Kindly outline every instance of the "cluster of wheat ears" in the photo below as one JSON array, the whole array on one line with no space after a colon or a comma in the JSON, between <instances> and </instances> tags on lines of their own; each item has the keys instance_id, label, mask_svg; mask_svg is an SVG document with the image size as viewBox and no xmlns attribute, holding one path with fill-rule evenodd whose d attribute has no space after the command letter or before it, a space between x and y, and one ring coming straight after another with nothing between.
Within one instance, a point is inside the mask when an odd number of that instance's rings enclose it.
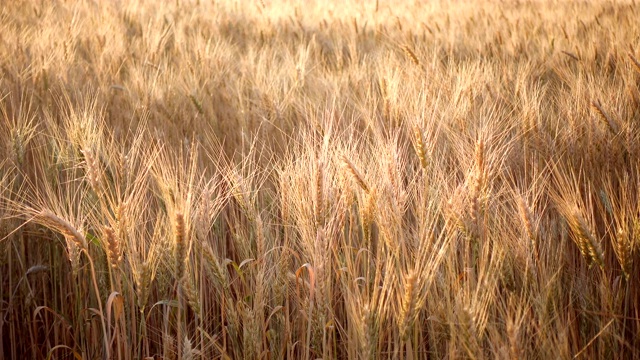
<instances>
[{"instance_id":1,"label":"cluster of wheat ears","mask_svg":"<svg viewBox=\"0 0 640 360\"><path fill-rule=\"evenodd\" d=\"M391 2L381 1L210 1L206 0L22 1L0 3L0 359L333 359L550 358L621 359L640 358L640 25L640 5L621 1Z\"/></svg>"}]
</instances>

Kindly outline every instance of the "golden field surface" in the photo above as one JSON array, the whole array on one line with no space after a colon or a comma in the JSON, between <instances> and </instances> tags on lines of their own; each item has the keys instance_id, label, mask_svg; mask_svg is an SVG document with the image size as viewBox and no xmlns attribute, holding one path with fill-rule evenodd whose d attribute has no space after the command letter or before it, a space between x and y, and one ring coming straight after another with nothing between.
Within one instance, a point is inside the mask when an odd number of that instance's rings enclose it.
<instances>
[{"instance_id":1,"label":"golden field surface","mask_svg":"<svg viewBox=\"0 0 640 360\"><path fill-rule=\"evenodd\" d=\"M617 1L241 1L223 0L0 1L0 359L633 359L640 355L640 4Z\"/></svg>"}]
</instances>

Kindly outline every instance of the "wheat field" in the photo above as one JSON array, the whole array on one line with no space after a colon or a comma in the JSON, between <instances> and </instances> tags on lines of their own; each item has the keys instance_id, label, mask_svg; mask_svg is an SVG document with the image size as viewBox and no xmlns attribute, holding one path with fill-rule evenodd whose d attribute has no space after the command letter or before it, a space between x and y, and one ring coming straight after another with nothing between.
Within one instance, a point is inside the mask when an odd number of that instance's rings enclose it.
<instances>
[{"instance_id":1,"label":"wheat field","mask_svg":"<svg viewBox=\"0 0 640 360\"><path fill-rule=\"evenodd\" d=\"M354 1L214 0L0 1L0 359L631 359L640 357L640 7L626 1Z\"/></svg>"}]
</instances>

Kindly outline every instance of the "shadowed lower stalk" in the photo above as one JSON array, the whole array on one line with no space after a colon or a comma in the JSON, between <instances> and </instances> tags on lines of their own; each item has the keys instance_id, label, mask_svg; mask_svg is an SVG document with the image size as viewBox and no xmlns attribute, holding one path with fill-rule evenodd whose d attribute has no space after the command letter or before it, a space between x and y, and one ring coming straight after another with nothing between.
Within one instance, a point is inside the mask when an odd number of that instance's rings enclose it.
<instances>
[{"instance_id":1,"label":"shadowed lower stalk","mask_svg":"<svg viewBox=\"0 0 640 360\"><path fill-rule=\"evenodd\" d=\"M35 217L36 221L63 234L67 240L72 242L79 248L80 254L84 253L90 265L90 270L92 282L95 293L96 299L101 316L100 317L103 334L103 341L105 352L105 358L109 360L110 356L109 332L107 332L107 327L105 321L102 301L96 277L95 266L87 248L87 241L84 235L68 222L59 217L50 211L45 209L39 212Z\"/></svg>"}]
</instances>

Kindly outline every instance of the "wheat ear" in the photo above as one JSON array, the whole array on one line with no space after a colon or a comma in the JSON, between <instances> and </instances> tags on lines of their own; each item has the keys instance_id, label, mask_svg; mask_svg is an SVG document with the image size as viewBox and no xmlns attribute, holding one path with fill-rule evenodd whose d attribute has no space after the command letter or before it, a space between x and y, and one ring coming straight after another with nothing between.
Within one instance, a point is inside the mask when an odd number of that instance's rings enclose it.
<instances>
[{"instance_id":1,"label":"wheat ear","mask_svg":"<svg viewBox=\"0 0 640 360\"><path fill-rule=\"evenodd\" d=\"M59 217L49 210L45 209L37 213L36 220L41 223L41 224L57 231L64 235L69 240L73 242L76 246L82 250L87 250L87 242L85 236L80 233L76 228L67 221Z\"/></svg>"},{"instance_id":2,"label":"wheat ear","mask_svg":"<svg viewBox=\"0 0 640 360\"><path fill-rule=\"evenodd\" d=\"M426 170L428 164L427 161L426 146L422 130L417 126L414 127L415 146L415 150L418 157L420 161L422 168Z\"/></svg>"},{"instance_id":3,"label":"wheat ear","mask_svg":"<svg viewBox=\"0 0 640 360\"><path fill-rule=\"evenodd\" d=\"M176 275L177 279L180 280L184 274L187 247L186 242L186 238L184 218L184 214L178 211L175 215L175 249L174 256Z\"/></svg>"},{"instance_id":4,"label":"wheat ear","mask_svg":"<svg viewBox=\"0 0 640 360\"><path fill-rule=\"evenodd\" d=\"M416 273L412 270L405 278L405 289L399 316L399 322L400 336L402 340L407 340L409 329L412 325L417 298L416 294L417 290L416 285L417 278Z\"/></svg>"},{"instance_id":5,"label":"wheat ear","mask_svg":"<svg viewBox=\"0 0 640 360\"><path fill-rule=\"evenodd\" d=\"M569 218L569 224L574 233L576 243L584 257L590 262L595 262L600 268L604 268L604 254L600 245L596 240L592 232L589 228L584 218L578 209L576 208L571 211Z\"/></svg>"},{"instance_id":6,"label":"wheat ear","mask_svg":"<svg viewBox=\"0 0 640 360\"><path fill-rule=\"evenodd\" d=\"M363 176L361 174L352 162L344 155L342 154L341 159L343 167L351 177L353 181L357 183L362 189L368 193L371 190L364 180Z\"/></svg>"},{"instance_id":7,"label":"wheat ear","mask_svg":"<svg viewBox=\"0 0 640 360\"><path fill-rule=\"evenodd\" d=\"M423 67L422 66L418 58L408 45L403 45L401 47L406 56L417 66L419 67Z\"/></svg>"},{"instance_id":8,"label":"wheat ear","mask_svg":"<svg viewBox=\"0 0 640 360\"><path fill-rule=\"evenodd\" d=\"M614 251L623 271L626 278L629 278L631 271L633 258L632 253L633 248L632 243L629 238L629 233L622 228L619 228L617 232L616 237L613 242Z\"/></svg>"},{"instance_id":9,"label":"wheat ear","mask_svg":"<svg viewBox=\"0 0 640 360\"><path fill-rule=\"evenodd\" d=\"M519 214L523 223L525 231L530 241L530 244L536 261L539 261L538 244L538 237L536 229L534 228L532 211L523 196L518 199L518 208Z\"/></svg>"},{"instance_id":10,"label":"wheat ear","mask_svg":"<svg viewBox=\"0 0 640 360\"><path fill-rule=\"evenodd\" d=\"M605 125L614 135L618 134L618 127L613 119L603 108L599 100L592 101L592 105L596 112L599 116L599 118Z\"/></svg>"},{"instance_id":11,"label":"wheat ear","mask_svg":"<svg viewBox=\"0 0 640 360\"><path fill-rule=\"evenodd\" d=\"M120 244L115 234L115 231L111 227L105 226L103 230L106 239L107 245L107 257L110 265L114 270L118 267L122 259Z\"/></svg>"}]
</instances>

